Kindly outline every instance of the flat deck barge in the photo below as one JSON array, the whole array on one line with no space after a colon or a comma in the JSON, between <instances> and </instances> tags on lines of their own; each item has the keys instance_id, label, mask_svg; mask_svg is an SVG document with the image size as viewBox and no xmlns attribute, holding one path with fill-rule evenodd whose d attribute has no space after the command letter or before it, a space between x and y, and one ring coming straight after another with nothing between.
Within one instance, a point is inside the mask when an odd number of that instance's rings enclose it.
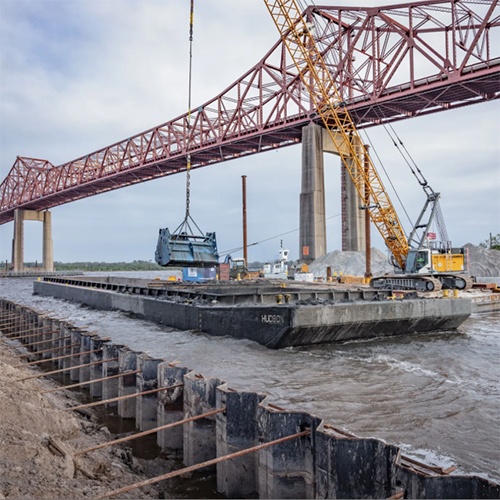
<instances>
[{"instance_id":1,"label":"flat deck barge","mask_svg":"<svg viewBox=\"0 0 500 500\"><path fill-rule=\"evenodd\" d=\"M464 298L424 298L407 295L395 299L391 291L371 289L363 286L345 286L326 283L276 282L266 280L234 282L221 282L200 284L113 277L67 277L53 276L34 281L34 293L74 301L102 310L119 310L135 314L145 319L183 330L198 330L214 336L228 336L252 340L270 348L318 344L444 330L456 330L471 314L471 300Z\"/></svg>"}]
</instances>

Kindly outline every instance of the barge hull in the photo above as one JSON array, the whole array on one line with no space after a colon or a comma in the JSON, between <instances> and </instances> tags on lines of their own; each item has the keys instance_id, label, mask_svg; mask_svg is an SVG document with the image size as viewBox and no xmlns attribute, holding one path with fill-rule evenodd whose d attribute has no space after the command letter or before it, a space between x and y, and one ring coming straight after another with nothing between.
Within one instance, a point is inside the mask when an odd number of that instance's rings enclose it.
<instances>
[{"instance_id":1,"label":"barge hull","mask_svg":"<svg viewBox=\"0 0 500 500\"><path fill-rule=\"evenodd\" d=\"M119 310L135 314L145 319L183 330L195 330L216 336L228 336L255 341L269 348L277 348L348 341L352 340L427 332L439 330L454 330L471 315L471 303L470 299L454 298L398 300L362 300L345 303L308 304L296 303L274 305L268 304L209 304L196 298L177 302L168 298L143 295L140 290L136 293L123 293L71 284L69 279L65 284L46 281L34 281L34 293L74 301L102 310Z\"/></svg>"}]
</instances>

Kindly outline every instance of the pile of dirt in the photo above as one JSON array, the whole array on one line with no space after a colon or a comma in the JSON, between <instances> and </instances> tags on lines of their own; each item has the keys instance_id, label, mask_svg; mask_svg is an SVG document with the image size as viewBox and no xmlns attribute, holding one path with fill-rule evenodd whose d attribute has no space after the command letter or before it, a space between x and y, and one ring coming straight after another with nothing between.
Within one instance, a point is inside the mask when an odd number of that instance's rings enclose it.
<instances>
[{"instance_id":1,"label":"pile of dirt","mask_svg":"<svg viewBox=\"0 0 500 500\"><path fill-rule=\"evenodd\" d=\"M500 251L488 249L468 243L464 246L467 253L467 261L471 275L477 277L500 277Z\"/></svg>"},{"instance_id":2,"label":"pile of dirt","mask_svg":"<svg viewBox=\"0 0 500 500\"><path fill-rule=\"evenodd\" d=\"M34 373L23 367L19 368L14 367L21 359L0 342L0 499L38 498L45 499L91 498L147 478L140 463L122 448L112 447L78 456L74 455L76 450L92 446L110 440L109 430L95 422L94 418L62 411L64 408L77 403L69 392L48 394L41 394L44 390L55 386L49 381L40 379L20 381L24 377ZM158 491L153 487L146 487L120 496L120 498L158 498Z\"/></svg>"},{"instance_id":3,"label":"pile of dirt","mask_svg":"<svg viewBox=\"0 0 500 500\"><path fill-rule=\"evenodd\" d=\"M365 274L366 265L365 260L365 252L345 251L336 250L314 260L310 265L309 269L315 276L326 278L327 274L327 268L330 267L332 273L347 275L362 276ZM387 255L378 249L373 247L371 250L371 263L372 273L374 276L384 274L388 272L393 272L393 266L389 263Z\"/></svg>"}]
</instances>

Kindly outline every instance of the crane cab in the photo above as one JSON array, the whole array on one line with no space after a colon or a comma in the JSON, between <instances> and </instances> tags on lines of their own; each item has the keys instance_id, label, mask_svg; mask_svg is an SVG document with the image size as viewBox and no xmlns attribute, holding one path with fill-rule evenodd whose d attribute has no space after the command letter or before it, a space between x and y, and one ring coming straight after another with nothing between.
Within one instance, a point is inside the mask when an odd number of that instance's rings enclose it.
<instances>
[{"instance_id":1,"label":"crane cab","mask_svg":"<svg viewBox=\"0 0 500 500\"><path fill-rule=\"evenodd\" d=\"M438 273L463 272L465 268L464 255L464 248L442 249L422 248L417 250L410 250L407 257L404 272L411 274L425 274Z\"/></svg>"}]
</instances>

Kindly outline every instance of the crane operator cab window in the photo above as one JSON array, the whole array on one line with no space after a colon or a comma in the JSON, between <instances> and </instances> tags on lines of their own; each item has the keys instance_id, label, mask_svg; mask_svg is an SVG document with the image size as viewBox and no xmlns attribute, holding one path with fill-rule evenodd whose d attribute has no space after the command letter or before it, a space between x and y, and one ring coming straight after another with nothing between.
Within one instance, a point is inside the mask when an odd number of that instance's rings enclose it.
<instances>
[{"instance_id":1,"label":"crane operator cab window","mask_svg":"<svg viewBox=\"0 0 500 500\"><path fill-rule=\"evenodd\" d=\"M415 266L415 268L417 272L428 265L429 263L429 252L427 251L417 251Z\"/></svg>"},{"instance_id":2,"label":"crane operator cab window","mask_svg":"<svg viewBox=\"0 0 500 500\"><path fill-rule=\"evenodd\" d=\"M418 272L429 265L429 253L427 250L423 250L417 251L414 250L409 252L405 268L405 272L409 272L411 273Z\"/></svg>"}]
</instances>

